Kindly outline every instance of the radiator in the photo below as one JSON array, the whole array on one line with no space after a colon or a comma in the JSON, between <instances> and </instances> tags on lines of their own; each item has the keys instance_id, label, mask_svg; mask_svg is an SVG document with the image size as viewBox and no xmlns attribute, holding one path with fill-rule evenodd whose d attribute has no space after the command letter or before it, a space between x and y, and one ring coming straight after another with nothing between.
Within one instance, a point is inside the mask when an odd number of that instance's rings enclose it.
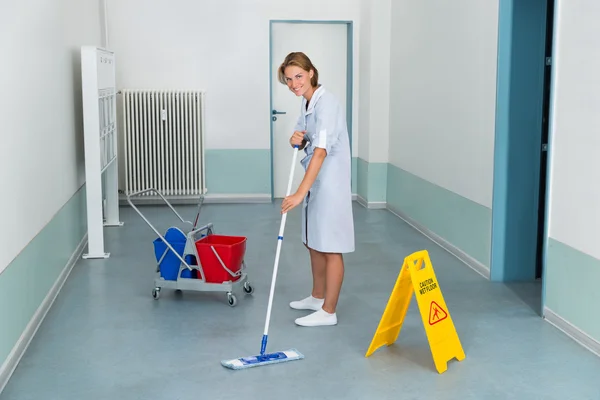
<instances>
[{"instance_id":1,"label":"radiator","mask_svg":"<svg viewBox=\"0 0 600 400\"><path fill-rule=\"evenodd\" d=\"M152 90L122 89L125 173L125 191L127 195L151 188L158 189L165 197L183 198L197 196L205 193L204 130L204 93L200 91Z\"/></svg>"}]
</instances>

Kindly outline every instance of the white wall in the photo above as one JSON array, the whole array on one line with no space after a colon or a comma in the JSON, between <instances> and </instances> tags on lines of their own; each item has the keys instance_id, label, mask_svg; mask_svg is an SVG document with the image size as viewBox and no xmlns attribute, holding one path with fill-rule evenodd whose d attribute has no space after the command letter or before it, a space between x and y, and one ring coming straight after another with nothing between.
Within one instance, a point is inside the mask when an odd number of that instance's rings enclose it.
<instances>
[{"instance_id":1,"label":"white wall","mask_svg":"<svg viewBox=\"0 0 600 400\"><path fill-rule=\"evenodd\" d=\"M354 59L357 66L359 57L359 32L360 0L306 0L300 3L280 0L230 0L226 1L208 0L172 0L168 2L149 2L144 0L112 1L108 5L110 46L118 55L117 85L121 88L193 88L207 91L206 148L270 149L269 92L269 19L355 20ZM353 126L358 128L358 75L356 67L354 81L355 96ZM357 146L356 128L353 142L355 155Z\"/></svg>"},{"instance_id":2,"label":"white wall","mask_svg":"<svg viewBox=\"0 0 600 400\"><path fill-rule=\"evenodd\" d=\"M390 88L390 80L391 0L361 0L361 23L360 42L361 54L359 62L360 78L360 97L359 101L360 113L360 128L358 156L364 160L373 163L388 163Z\"/></svg>"},{"instance_id":3,"label":"white wall","mask_svg":"<svg viewBox=\"0 0 600 400\"><path fill-rule=\"evenodd\" d=\"M0 5L0 49L2 56L0 83L4 95L0 97L0 118L2 125L0 132L0 179L1 185L0 206L3 227L0 231L0 273L51 219L85 181L82 128L79 47L83 44L101 45L100 9L99 0L32 0L24 2L3 1Z\"/></svg>"},{"instance_id":4,"label":"white wall","mask_svg":"<svg viewBox=\"0 0 600 400\"><path fill-rule=\"evenodd\" d=\"M372 73L371 68L371 48L372 40L371 36L372 16L371 8L373 7L372 0L361 0L360 6L361 18L361 23L360 36L355 39L359 41L359 46L361 50L359 59L358 70L360 71L359 78L359 88L360 96L358 100L359 109L362 116L359 120L358 132L359 130L358 141L357 156L366 161L369 161L369 145L370 123L371 97L371 77Z\"/></svg>"},{"instance_id":5,"label":"white wall","mask_svg":"<svg viewBox=\"0 0 600 400\"><path fill-rule=\"evenodd\" d=\"M498 1L464 0L457 2L442 2L430 0L392 2L392 44L390 82L390 116L389 159L392 164L424 179L490 208L492 204L494 137L495 125L496 67L498 15Z\"/></svg>"},{"instance_id":6,"label":"white wall","mask_svg":"<svg viewBox=\"0 0 600 400\"><path fill-rule=\"evenodd\" d=\"M600 15L600 2L592 0L574 2L558 1L559 16L556 30L555 75L556 80L553 109L554 116L551 137L551 156L549 228L549 236L575 249L600 259L600 159L598 155L600 150L600 92L597 88L600 83L600 57L597 38L600 37L600 26L596 23Z\"/></svg>"}]
</instances>

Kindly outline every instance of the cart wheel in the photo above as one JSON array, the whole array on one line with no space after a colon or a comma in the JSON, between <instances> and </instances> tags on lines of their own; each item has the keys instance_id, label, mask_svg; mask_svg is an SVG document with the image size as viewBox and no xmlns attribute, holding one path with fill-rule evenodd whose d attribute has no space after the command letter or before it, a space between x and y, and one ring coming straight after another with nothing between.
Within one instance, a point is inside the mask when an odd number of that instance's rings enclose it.
<instances>
[{"instance_id":1,"label":"cart wheel","mask_svg":"<svg viewBox=\"0 0 600 400\"><path fill-rule=\"evenodd\" d=\"M252 294L254 291L254 289L249 282L245 282L244 285L244 291L249 294Z\"/></svg>"},{"instance_id":2,"label":"cart wheel","mask_svg":"<svg viewBox=\"0 0 600 400\"><path fill-rule=\"evenodd\" d=\"M234 307L237 303L237 301L236 296L230 293L228 293L228 302L231 307Z\"/></svg>"},{"instance_id":3,"label":"cart wheel","mask_svg":"<svg viewBox=\"0 0 600 400\"><path fill-rule=\"evenodd\" d=\"M158 299L160 295L160 289L161 288L157 287L153 289L152 294L154 299Z\"/></svg>"}]
</instances>

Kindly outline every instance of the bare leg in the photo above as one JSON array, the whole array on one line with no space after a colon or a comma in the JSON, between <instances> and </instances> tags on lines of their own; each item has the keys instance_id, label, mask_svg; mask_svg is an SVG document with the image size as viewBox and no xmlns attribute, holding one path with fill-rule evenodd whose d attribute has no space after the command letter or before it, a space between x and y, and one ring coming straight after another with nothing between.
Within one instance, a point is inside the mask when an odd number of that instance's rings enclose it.
<instances>
[{"instance_id":1,"label":"bare leg","mask_svg":"<svg viewBox=\"0 0 600 400\"><path fill-rule=\"evenodd\" d=\"M325 254L321 253L309 248L311 263L313 279L313 285L312 296L318 299L322 299L325 297L326 289L326 282L327 260Z\"/></svg>"},{"instance_id":2,"label":"bare leg","mask_svg":"<svg viewBox=\"0 0 600 400\"><path fill-rule=\"evenodd\" d=\"M337 325L337 320L336 309L344 275L344 266L342 254L330 253L321 253L311 249L310 252L313 271L313 298L322 299L324 296L324 301L314 300L305 300L291 304L292 308L299 308L302 303L311 303L304 309L312 309L317 311L304 317L296 319L295 324L303 326L312 326Z\"/></svg>"},{"instance_id":3,"label":"bare leg","mask_svg":"<svg viewBox=\"0 0 600 400\"><path fill-rule=\"evenodd\" d=\"M326 273L327 269L326 267L327 261L324 254L307 247L309 251L310 256L313 281L312 295L298 301L292 301L289 306L294 309L305 310L320 310L323 306L326 289Z\"/></svg>"},{"instance_id":4,"label":"bare leg","mask_svg":"<svg viewBox=\"0 0 600 400\"><path fill-rule=\"evenodd\" d=\"M323 310L331 314L335 313L343 281L344 273L344 263L342 254L333 253L324 254L326 261L326 282L325 301L323 306Z\"/></svg>"}]
</instances>

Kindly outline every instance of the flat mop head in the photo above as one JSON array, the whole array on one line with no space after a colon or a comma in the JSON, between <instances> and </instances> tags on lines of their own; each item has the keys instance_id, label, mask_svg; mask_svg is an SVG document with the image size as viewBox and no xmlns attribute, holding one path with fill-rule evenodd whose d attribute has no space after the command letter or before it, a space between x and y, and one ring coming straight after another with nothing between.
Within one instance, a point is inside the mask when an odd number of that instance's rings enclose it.
<instances>
[{"instance_id":1,"label":"flat mop head","mask_svg":"<svg viewBox=\"0 0 600 400\"><path fill-rule=\"evenodd\" d=\"M289 361L300 360L305 356L295 349L288 349L290 350L272 353L266 353L266 354L220 361L224 367L235 370L249 368L271 364L280 363Z\"/></svg>"}]
</instances>

